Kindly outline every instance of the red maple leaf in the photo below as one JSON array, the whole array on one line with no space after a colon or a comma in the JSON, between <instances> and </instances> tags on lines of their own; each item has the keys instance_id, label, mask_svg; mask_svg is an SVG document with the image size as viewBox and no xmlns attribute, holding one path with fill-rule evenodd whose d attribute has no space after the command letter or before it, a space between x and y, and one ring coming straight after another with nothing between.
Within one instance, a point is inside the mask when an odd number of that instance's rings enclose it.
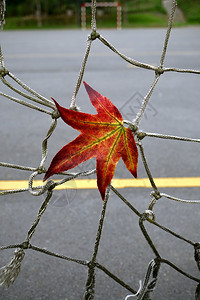
<instances>
[{"instance_id":1,"label":"red maple leaf","mask_svg":"<svg viewBox=\"0 0 200 300\"><path fill-rule=\"evenodd\" d=\"M92 104L98 112L94 115L75 111L62 107L54 100L57 108L63 121L77 130L81 131L81 134L75 139L61 149L54 157L49 168L45 174L44 181L54 174L69 170L70 169L91 158L96 157L96 164L97 184L103 200L105 199L105 192L113 177L116 166L120 158L122 158L127 168L135 178L137 175L137 171L138 153L133 134L130 129L123 126L123 119L121 114L108 98L104 97L84 82L85 87Z\"/></svg>"}]
</instances>

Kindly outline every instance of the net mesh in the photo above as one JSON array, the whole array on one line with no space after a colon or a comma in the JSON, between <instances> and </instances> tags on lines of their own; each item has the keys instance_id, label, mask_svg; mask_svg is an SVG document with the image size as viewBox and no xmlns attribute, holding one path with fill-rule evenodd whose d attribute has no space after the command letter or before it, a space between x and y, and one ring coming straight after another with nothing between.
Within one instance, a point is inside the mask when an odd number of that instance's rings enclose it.
<instances>
[{"instance_id":1,"label":"net mesh","mask_svg":"<svg viewBox=\"0 0 200 300\"><path fill-rule=\"evenodd\" d=\"M154 290L158 278L161 265L166 264L181 274L194 281L197 285L195 295L198 300L200 296L200 280L161 256L145 226L147 222L190 245L194 250L194 258L200 271L200 243L189 240L155 221L154 206L160 198L166 198L177 201L189 203L200 203L197 199L196 201L182 199L160 192L151 173L145 154L142 140L147 136L154 138L192 142L199 143L200 139L196 139L162 134L144 132L140 130L140 122L144 114L154 89L163 73L172 72L200 74L199 70L175 68L168 68L164 67L164 63L175 11L176 7L176 1L172 0L172 7L160 60L160 64L158 67L137 61L121 53L96 30L96 0L91 0L91 32L88 37L86 50L76 84L71 103L71 109L78 110L76 103L76 97L80 87L89 55L92 43L97 39L122 59L137 67L154 71L155 77L147 94L144 98L140 108L136 117L133 121L125 121L135 135L141 158L152 188L150 204L144 212L140 212L115 188L110 184L107 190L106 195L101 214L92 256L90 261L88 261L62 255L34 245L31 241L39 223L53 195L55 187L78 177L88 176L95 173L95 170L86 170L82 172L72 173L63 173L63 179L59 181L50 180L46 183L40 186L33 186L34 180L38 175L46 172L45 163L47 156L47 143L54 131L56 127L59 114L53 102L38 93L25 84L5 67L2 51L0 49L0 76L1 82L14 92L17 96L16 97L0 92L1 96L37 111L51 115L52 119L49 129L42 143L42 158L38 167L36 168L12 164L4 162L0 162L0 167L13 168L32 172L30 174L28 188L0 191L0 196L18 193L29 192L31 196L45 195L45 198L31 227L27 232L26 239L21 243L1 246L0 250L15 249L14 255L10 262L1 269L0 276L0 285L4 285L8 286L14 282L20 271L21 263L25 255L27 249L36 251L84 266L88 269L88 273L85 288L84 299L94 299L95 295L95 270L99 269L129 292L125 299L126 300L134 296L138 299L150 299L150 294ZM141 231L149 246L154 254L154 258L149 262L144 280L140 282L140 286L138 290L129 285L114 274L103 265L98 262L97 258L109 196L111 191L118 196L121 201L138 217ZM1 27L4 23L5 2L1 0L0 5L0 15Z\"/></svg>"}]
</instances>

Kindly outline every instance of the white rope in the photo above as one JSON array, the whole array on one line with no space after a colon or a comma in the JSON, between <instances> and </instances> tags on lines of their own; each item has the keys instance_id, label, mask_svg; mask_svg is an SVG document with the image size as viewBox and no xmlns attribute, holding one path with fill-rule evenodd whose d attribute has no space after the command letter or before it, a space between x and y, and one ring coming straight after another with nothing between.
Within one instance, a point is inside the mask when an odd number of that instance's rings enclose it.
<instances>
[{"instance_id":1,"label":"white rope","mask_svg":"<svg viewBox=\"0 0 200 300\"><path fill-rule=\"evenodd\" d=\"M200 200L186 200L179 198L174 197L164 193L160 193L160 195L169 199L180 202L184 203L195 204L200 204Z\"/></svg>"},{"instance_id":2,"label":"white rope","mask_svg":"<svg viewBox=\"0 0 200 300\"><path fill-rule=\"evenodd\" d=\"M6 9L5 0L1 0L0 3L0 24L2 31L3 29L3 27L5 23L5 11Z\"/></svg>"},{"instance_id":3,"label":"white rope","mask_svg":"<svg viewBox=\"0 0 200 300\"><path fill-rule=\"evenodd\" d=\"M137 292L136 293L136 294L127 295L125 298L125 300L127 300L132 297L137 297L141 291L142 289L142 280L140 280L139 283L139 288Z\"/></svg>"}]
</instances>

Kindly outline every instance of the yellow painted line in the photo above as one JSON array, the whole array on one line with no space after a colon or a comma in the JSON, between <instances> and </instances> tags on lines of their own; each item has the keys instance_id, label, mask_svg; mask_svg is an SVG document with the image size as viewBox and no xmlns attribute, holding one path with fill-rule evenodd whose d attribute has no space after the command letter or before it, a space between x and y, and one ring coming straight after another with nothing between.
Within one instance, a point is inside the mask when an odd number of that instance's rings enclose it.
<instances>
[{"instance_id":1,"label":"yellow painted line","mask_svg":"<svg viewBox=\"0 0 200 300\"><path fill-rule=\"evenodd\" d=\"M179 177L175 178L172 177L168 178L154 178L155 183L158 187L162 188L163 187L167 188L172 187L200 187L200 177ZM150 188L151 186L148 178L134 179L112 179L112 185L116 188L134 188L132 187L139 188ZM65 183L56 187L56 189L60 190L65 189L96 189L97 187L96 179L76 179ZM19 189L28 188L28 180L0 180L0 190L12 190ZM44 185L44 182L41 180L34 180L34 187ZM59 180L55 180L56 183Z\"/></svg>"}]
</instances>

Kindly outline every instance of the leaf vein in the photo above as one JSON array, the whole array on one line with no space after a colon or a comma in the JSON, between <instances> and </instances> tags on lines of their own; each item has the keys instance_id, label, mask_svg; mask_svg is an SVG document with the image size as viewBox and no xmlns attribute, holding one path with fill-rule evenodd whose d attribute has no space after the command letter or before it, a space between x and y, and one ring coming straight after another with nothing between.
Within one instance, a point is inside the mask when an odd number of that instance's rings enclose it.
<instances>
[{"instance_id":1,"label":"leaf vein","mask_svg":"<svg viewBox=\"0 0 200 300\"><path fill-rule=\"evenodd\" d=\"M127 135L126 129L123 129L124 142L126 151L127 153L128 159L133 169L134 167L134 162L133 162L131 153L130 153L127 141L128 140Z\"/></svg>"},{"instance_id":2,"label":"leaf vein","mask_svg":"<svg viewBox=\"0 0 200 300\"><path fill-rule=\"evenodd\" d=\"M120 130L121 125L119 128L119 125L116 129L103 136L102 138L98 138L97 140L90 144L84 147L80 150L74 153L73 154L70 158L68 158L61 163L64 164L67 160L71 159L76 156L81 154L83 152L93 147L94 145L99 144L109 138L113 135L119 130Z\"/></svg>"},{"instance_id":3,"label":"leaf vein","mask_svg":"<svg viewBox=\"0 0 200 300\"><path fill-rule=\"evenodd\" d=\"M108 158L106 162L105 170L103 178L103 182L105 182L105 176L107 172L109 162L110 162L111 155L112 155L117 145L122 133L123 130L122 127L117 137L116 138L114 143L113 146L112 146L108 156Z\"/></svg>"}]
</instances>

